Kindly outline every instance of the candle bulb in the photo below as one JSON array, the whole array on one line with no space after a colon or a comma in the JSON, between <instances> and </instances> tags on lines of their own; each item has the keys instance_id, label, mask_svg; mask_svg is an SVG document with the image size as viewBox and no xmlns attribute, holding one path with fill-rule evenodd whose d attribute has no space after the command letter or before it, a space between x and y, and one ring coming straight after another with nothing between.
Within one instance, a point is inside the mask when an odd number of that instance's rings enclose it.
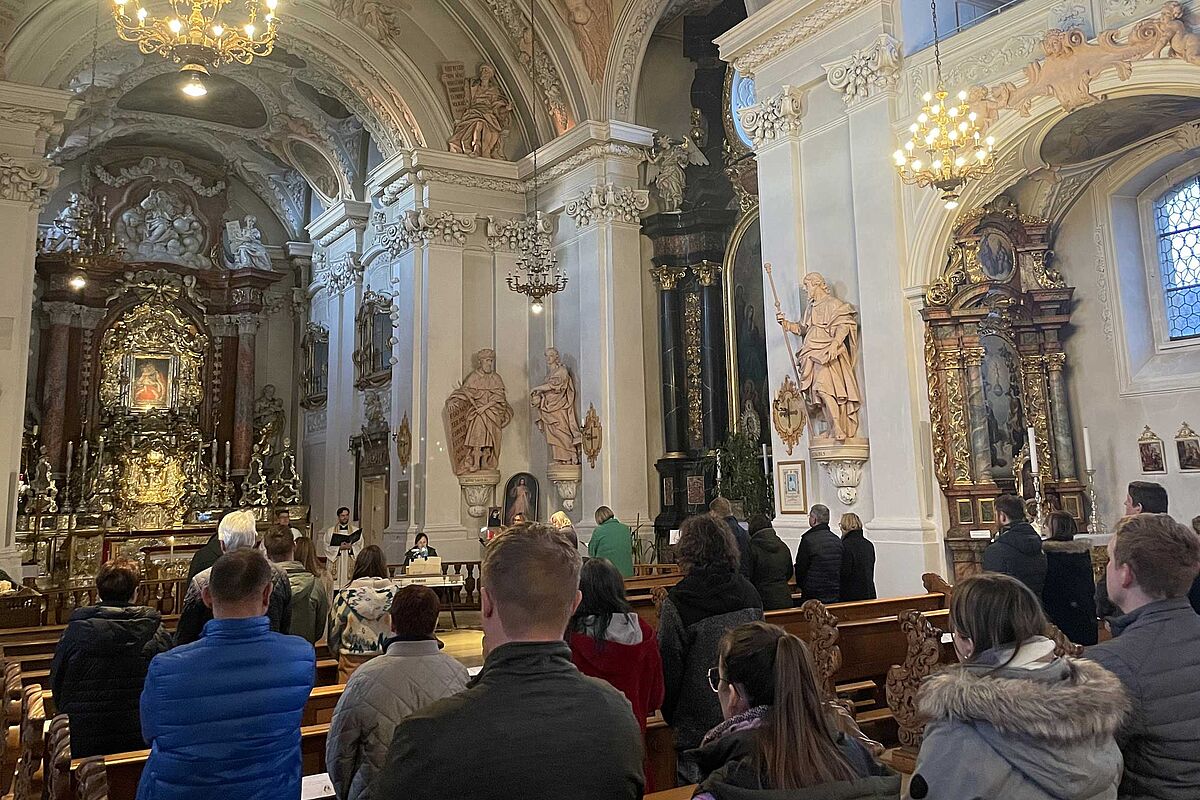
<instances>
[{"instance_id":1,"label":"candle bulb","mask_svg":"<svg viewBox=\"0 0 1200 800\"><path fill-rule=\"evenodd\" d=\"M1027 428L1028 447L1031 472L1037 474L1039 470L1035 432L1033 426Z\"/></svg>"},{"instance_id":2,"label":"candle bulb","mask_svg":"<svg viewBox=\"0 0 1200 800\"><path fill-rule=\"evenodd\" d=\"M1084 455L1085 465L1085 471L1090 472L1092 471L1092 453L1090 441L1089 429L1085 426L1083 429Z\"/></svg>"}]
</instances>

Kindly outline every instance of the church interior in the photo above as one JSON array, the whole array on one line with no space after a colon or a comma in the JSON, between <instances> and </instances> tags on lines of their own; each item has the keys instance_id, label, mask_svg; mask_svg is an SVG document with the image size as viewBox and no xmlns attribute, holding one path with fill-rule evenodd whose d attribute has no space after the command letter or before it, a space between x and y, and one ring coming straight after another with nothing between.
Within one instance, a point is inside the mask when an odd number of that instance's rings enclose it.
<instances>
[{"instance_id":1,"label":"church interior","mask_svg":"<svg viewBox=\"0 0 1200 800\"><path fill-rule=\"evenodd\" d=\"M845 631L826 678L854 688L862 722L889 744L910 745L914 721L884 693L887 674L927 631L894 618L909 609L944 632L949 585L974 574L999 527L996 496L1021 495L1035 520L1066 511L1089 544L1098 578L1131 480L1161 483L1191 519L1200 476L1200 266L1200 4L1183 0L656 0L279 0L234 4L197 0L0 0L0 273L11 291L0 291L0 566L14 580L0 602L0 641L16 664L16 721L21 725L22 672L45 675L50 656L20 637L64 625L75 608L95 601L93 575L117 555L142 564L146 604L178 615L191 562L229 511L250 510L265 530L287 508L293 528L316 541L338 527L340 509L395 566L423 532L439 554L464 663L478 664L479 563L495 530L564 512L586 546L602 506L631 528L638 575L625 586L635 608L655 619L654 588L670 585L679 526L725 496L739 519L762 513L794 551L816 505L859 516L877 555L877 640ZM674 757L661 719L647 730L647 749ZM813 633L832 623L795 609L795 629ZM129 782L129 764L108 767L112 798ZM333 704L314 696L310 726L327 723Z\"/></svg>"}]
</instances>

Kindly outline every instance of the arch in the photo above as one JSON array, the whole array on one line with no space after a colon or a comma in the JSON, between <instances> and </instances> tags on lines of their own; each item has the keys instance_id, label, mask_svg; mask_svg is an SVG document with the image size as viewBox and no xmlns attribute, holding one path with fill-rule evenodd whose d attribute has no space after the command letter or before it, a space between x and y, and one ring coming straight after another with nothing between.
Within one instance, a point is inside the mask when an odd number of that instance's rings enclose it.
<instances>
[{"instance_id":1,"label":"arch","mask_svg":"<svg viewBox=\"0 0 1200 800\"><path fill-rule=\"evenodd\" d=\"M995 167L993 173L982 180L967 184L962 193L959 213L965 213L986 203L1024 177L1048 166L1040 157L1041 142L1053 126L1068 114L1056 100L1040 96L1033 102L1028 117L1013 111L1002 111L988 131L998 142L993 156ZM927 286L940 275L945 263L944 258L958 215L946 213L939 198L930 189L910 189L904 199L908 214L908 261L904 288L911 289ZM1147 94L1169 94L1200 97L1200 70L1179 60L1152 60L1136 62L1130 79L1122 81L1112 70L1092 81L1091 91L1105 100Z\"/></svg>"},{"instance_id":2,"label":"arch","mask_svg":"<svg viewBox=\"0 0 1200 800\"><path fill-rule=\"evenodd\" d=\"M603 109L607 118L632 123L636 112L636 96L641 77L642 64L652 34L671 0L630 0L623 10L615 26L613 42L605 72L605 83L602 100Z\"/></svg>"}]
</instances>

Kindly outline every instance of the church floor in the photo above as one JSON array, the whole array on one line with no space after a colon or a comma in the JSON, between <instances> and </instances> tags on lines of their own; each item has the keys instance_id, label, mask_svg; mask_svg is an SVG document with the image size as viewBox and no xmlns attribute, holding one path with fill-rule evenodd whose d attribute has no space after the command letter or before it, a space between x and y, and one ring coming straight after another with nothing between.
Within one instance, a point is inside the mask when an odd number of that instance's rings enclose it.
<instances>
[{"instance_id":1,"label":"church floor","mask_svg":"<svg viewBox=\"0 0 1200 800\"><path fill-rule=\"evenodd\" d=\"M468 667L481 666L483 662L482 644L484 635L480 627L480 611L456 611L458 628L452 628L450 613L444 613L440 616L438 629L435 635L445 644L443 652L455 658Z\"/></svg>"}]
</instances>

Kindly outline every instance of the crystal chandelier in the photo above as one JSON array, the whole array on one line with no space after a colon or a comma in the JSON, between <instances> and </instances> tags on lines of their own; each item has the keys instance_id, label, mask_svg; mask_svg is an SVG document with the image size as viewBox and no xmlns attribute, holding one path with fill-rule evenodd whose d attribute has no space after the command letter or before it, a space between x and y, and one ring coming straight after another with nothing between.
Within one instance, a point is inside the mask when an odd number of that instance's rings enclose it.
<instances>
[{"instance_id":1,"label":"crystal chandelier","mask_svg":"<svg viewBox=\"0 0 1200 800\"><path fill-rule=\"evenodd\" d=\"M537 147L532 152L532 175L535 213L518 222L518 255L514 269L506 276L506 283L510 290L531 297L531 312L538 314L544 309L544 297L564 290L569 278L559 270L551 241L551 227L538 207ZM533 11L533 0L530 0L530 79L533 80L535 34Z\"/></svg>"},{"instance_id":2,"label":"crystal chandelier","mask_svg":"<svg viewBox=\"0 0 1200 800\"><path fill-rule=\"evenodd\" d=\"M912 138L893 154L896 167L903 182L924 187L931 186L938 190L947 210L957 208L962 188L967 181L979 178L992 170L993 137L984 135L976 112L970 109L965 91L958 92L956 104L949 102L942 75L936 6L935 0L931 4L937 91L923 95L924 106L916 121L909 128Z\"/></svg>"},{"instance_id":3,"label":"crystal chandelier","mask_svg":"<svg viewBox=\"0 0 1200 800\"><path fill-rule=\"evenodd\" d=\"M182 66L180 70L189 76L182 90L191 97L201 97L208 92L201 79L209 70L231 62L250 64L255 57L264 57L271 53L277 37L276 0L246 0L246 19L236 24L221 17L231 0L171 0L173 14L152 18L141 0L133 0L136 9L131 17L127 12L130 0L114 0L113 13L118 37L136 44L143 54L157 53Z\"/></svg>"}]
</instances>

